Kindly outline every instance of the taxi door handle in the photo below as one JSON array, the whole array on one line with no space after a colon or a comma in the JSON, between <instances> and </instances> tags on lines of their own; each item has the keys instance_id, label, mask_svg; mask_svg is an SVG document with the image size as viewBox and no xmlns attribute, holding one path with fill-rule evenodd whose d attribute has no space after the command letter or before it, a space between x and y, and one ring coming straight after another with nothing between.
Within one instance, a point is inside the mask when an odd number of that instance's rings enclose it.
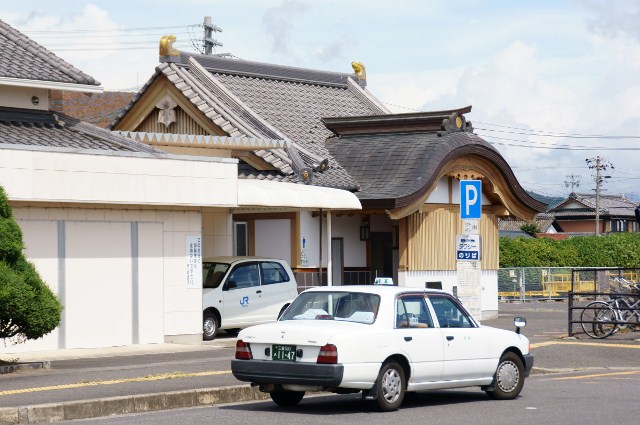
<instances>
[{"instance_id":1,"label":"taxi door handle","mask_svg":"<svg viewBox=\"0 0 640 425\"><path fill-rule=\"evenodd\" d=\"M406 336L405 335L404 340L408 342L411 341L412 341L412 337L410 336Z\"/></svg>"},{"instance_id":2,"label":"taxi door handle","mask_svg":"<svg viewBox=\"0 0 640 425\"><path fill-rule=\"evenodd\" d=\"M256 293L258 294L262 293L262 290L257 290Z\"/></svg>"},{"instance_id":3,"label":"taxi door handle","mask_svg":"<svg viewBox=\"0 0 640 425\"><path fill-rule=\"evenodd\" d=\"M448 341L452 341L454 338L454 336L446 336L446 338Z\"/></svg>"}]
</instances>

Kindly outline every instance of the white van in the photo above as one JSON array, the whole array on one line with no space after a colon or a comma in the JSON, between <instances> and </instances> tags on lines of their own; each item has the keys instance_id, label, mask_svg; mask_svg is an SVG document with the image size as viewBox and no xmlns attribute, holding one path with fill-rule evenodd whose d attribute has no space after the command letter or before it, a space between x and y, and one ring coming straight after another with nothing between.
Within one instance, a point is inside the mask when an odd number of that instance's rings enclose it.
<instances>
[{"instance_id":1,"label":"white van","mask_svg":"<svg viewBox=\"0 0 640 425\"><path fill-rule=\"evenodd\" d=\"M284 260L260 257L217 257L203 259L203 340L213 340L220 329L233 333L241 329L252 325L275 321L279 317L298 294L297 285L290 266Z\"/></svg>"}]
</instances>

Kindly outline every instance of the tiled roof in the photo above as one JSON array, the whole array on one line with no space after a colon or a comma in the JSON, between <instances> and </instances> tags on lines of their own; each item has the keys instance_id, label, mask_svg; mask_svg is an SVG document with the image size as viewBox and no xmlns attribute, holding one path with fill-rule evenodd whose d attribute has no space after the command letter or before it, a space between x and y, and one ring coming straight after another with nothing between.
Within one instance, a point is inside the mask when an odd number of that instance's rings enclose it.
<instances>
[{"instance_id":1,"label":"tiled roof","mask_svg":"<svg viewBox=\"0 0 640 425\"><path fill-rule=\"evenodd\" d=\"M351 74L333 73L201 55L189 55L181 53L181 63L161 64L152 78L141 92L145 90L159 74L163 74L197 107L214 123L231 136L261 137L290 140L304 165L314 171L313 184L323 186L355 190L359 184L331 157L323 143L331 134L319 119L326 116L345 116L383 114L388 112L382 105L351 78ZM295 167L300 168L293 152L284 153L273 150L263 150L254 152L280 171L285 179L291 179ZM255 170L239 176L251 178L273 178L273 174ZM114 126L130 107L123 110L110 127ZM323 160L328 163L328 169L321 171L319 166Z\"/></svg>"},{"instance_id":2,"label":"tiled roof","mask_svg":"<svg viewBox=\"0 0 640 425\"><path fill-rule=\"evenodd\" d=\"M596 198L595 194L580 194L572 192L566 200L548 211L558 217L581 216L586 217L595 215L596 205ZM600 213L606 215L613 217L635 217L634 210L639 204L628 199L623 195L600 195L599 203ZM568 204L578 203L584 206L581 208L566 208Z\"/></svg>"},{"instance_id":3,"label":"tiled roof","mask_svg":"<svg viewBox=\"0 0 640 425\"><path fill-rule=\"evenodd\" d=\"M50 111L45 111L9 108L0 108L0 143L5 145L38 146L52 148L67 148L93 150L144 152L165 155L165 153L149 146L114 134L109 131L61 114L57 114Z\"/></svg>"},{"instance_id":4,"label":"tiled roof","mask_svg":"<svg viewBox=\"0 0 640 425\"><path fill-rule=\"evenodd\" d=\"M106 128L109 124L122 109L129 104L136 95L136 93L126 92L111 92L95 93L90 95L80 92L75 92L56 90L51 90L50 101L50 109L78 119L101 127Z\"/></svg>"},{"instance_id":5,"label":"tiled roof","mask_svg":"<svg viewBox=\"0 0 640 425\"><path fill-rule=\"evenodd\" d=\"M534 210L541 211L547 206L528 196L518 182L506 161L491 145L473 133L458 131L444 134L440 137L436 132L397 132L373 134L349 134L327 140L326 144L329 151L352 177L360 183L360 189L356 194L362 203L363 207L392 209L404 207L425 194L427 190L437 183L436 179L445 164L461 156L476 155L490 160L499 168L520 200Z\"/></svg>"},{"instance_id":6,"label":"tiled roof","mask_svg":"<svg viewBox=\"0 0 640 425\"><path fill-rule=\"evenodd\" d=\"M520 230L504 230L500 229L499 232L499 237L504 237L512 239L519 238L532 238L534 237Z\"/></svg>"},{"instance_id":7,"label":"tiled roof","mask_svg":"<svg viewBox=\"0 0 640 425\"><path fill-rule=\"evenodd\" d=\"M94 78L77 69L40 45L4 22L0 20L0 77L7 77L12 78L89 85L101 85Z\"/></svg>"},{"instance_id":8,"label":"tiled roof","mask_svg":"<svg viewBox=\"0 0 640 425\"><path fill-rule=\"evenodd\" d=\"M501 231L520 231L520 227L524 225L529 223L525 221L514 217L510 217L506 218L498 218L498 229ZM541 233L547 233L553 226L555 218L552 214L542 213L536 215L535 221L540 229Z\"/></svg>"}]
</instances>

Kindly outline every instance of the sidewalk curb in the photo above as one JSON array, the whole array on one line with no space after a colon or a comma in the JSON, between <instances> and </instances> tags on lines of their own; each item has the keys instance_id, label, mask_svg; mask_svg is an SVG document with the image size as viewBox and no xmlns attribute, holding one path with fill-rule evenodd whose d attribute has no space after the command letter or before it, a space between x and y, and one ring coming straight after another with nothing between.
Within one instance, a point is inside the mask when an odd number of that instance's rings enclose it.
<instances>
[{"instance_id":1,"label":"sidewalk curb","mask_svg":"<svg viewBox=\"0 0 640 425\"><path fill-rule=\"evenodd\" d=\"M137 395L96 399L9 408L0 408L0 425L17 425L47 423L51 423L77 419L84 419L116 415L201 406L209 406L226 403L269 399L268 394L262 393L255 387L243 385L239 386L233 386Z\"/></svg>"},{"instance_id":2,"label":"sidewalk curb","mask_svg":"<svg viewBox=\"0 0 640 425\"><path fill-rule=\"evenodd\" d=\"M17 363L8 365L0 366L0 374L12 373L20 370L33 369L50 369L50 361L41 361L39 362L33 362Z\"/></svg>"}]
</instances>

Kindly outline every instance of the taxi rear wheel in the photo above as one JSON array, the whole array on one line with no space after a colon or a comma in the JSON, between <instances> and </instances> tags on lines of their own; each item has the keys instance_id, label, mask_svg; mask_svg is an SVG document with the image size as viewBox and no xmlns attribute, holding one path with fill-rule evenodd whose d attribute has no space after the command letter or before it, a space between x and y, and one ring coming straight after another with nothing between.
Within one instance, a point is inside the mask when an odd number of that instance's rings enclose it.
<instances>
[{"instance_id":1,"label":"taxi rear wheel","mask_svg":"<svg viewBox=\"0 0 640 425\"><path fill-rule=\"evenodd\" d=\"M271 398L277 405L285 407L292 407L297 405L303 399L305 392L297 391L287 391L284 390L280 391L275 391L270 393Z\"/></svg>"},{"instance_id":2,"label":"taxi rear wheel","mask_svg":"<svg viewBox=\"0 0 640 425\"><path fill-rule=\"evenodd\" d=\"M390 362L383 365L381 369L376 383L377 391L377 395L376 400L378 409L385 412L397 410L403 401L406 386L404 370L401 365L395 362Z\"/></svg>"}]
</instances>

